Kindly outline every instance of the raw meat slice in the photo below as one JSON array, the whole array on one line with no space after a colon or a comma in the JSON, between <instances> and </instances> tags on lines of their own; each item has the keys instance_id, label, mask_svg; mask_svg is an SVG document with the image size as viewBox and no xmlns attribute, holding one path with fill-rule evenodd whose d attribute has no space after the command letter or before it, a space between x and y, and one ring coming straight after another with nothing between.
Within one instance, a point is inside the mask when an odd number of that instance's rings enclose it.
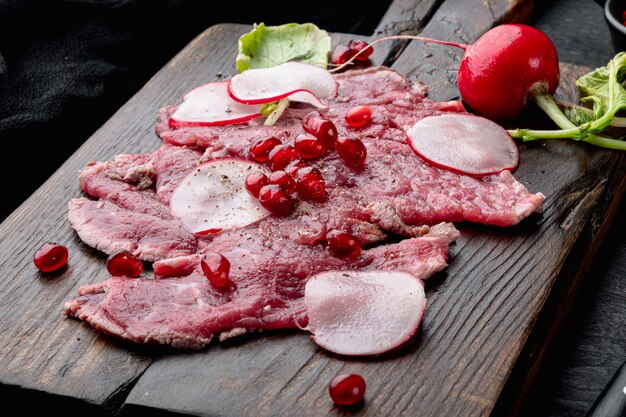
<instances>
[{"instance_id":1,"label":"raw meat slice","mask_svg":"<svg viewBox=\"0 0 626 417\"><path fill-rule=\"evenodd\" d=\"M144 213L124 209L106 200L94 201L83 198L72 199L68 204L69 213L68 217L71 225L85 243L103 252L110 254L118 250L127 250L146 261L152 261L179 256L194 254L198 249L198 240L194 235L186 231L178 221L174 219L170 220Z\"/></svg>"},{"instance_id":2,"label":"raw meat slice","mask_svg":"<svg viewBox=\"0 0 626 417\"><path fill-rule=\"evenodd\" d=\"M507 171L488 177L476 178L437 168L425 162L415 155L407 144L393 141L365 139L368 153L364 171L359 172L353 171L333 152L316 163L325 178L328 200L323 202L300 202L290 215L282 217L270 217L260 222L259 226L264 232L278 235L298 243L313 245L323 241L327 232L333 229L345 231L354 235L365 245L386 239L386 233L412 237L423 235L422 225L450 221L468 221L503 226L513 225L535 212L540 212L544 196L540 193L532 194ZM108 247L108 238L104 229L101 234L92 239L96 246ZM133 227L133 235L139 236L150 231L141 231L145 223L137 222ZM119 204L118 194L112 193L113 198L99 192L93 196L112 200ZM169 153L177 147L165 145L157 153ZM156 186L168 183L160 181L160 171L155 168ZM163 206L153 197L145 200L158 207ZM155 214L142 207L136 212ZM176 171L176 181L180 181L181 171ZM157 187L157 195L167 195ZM132 193L146 193L152 190L143 190ZM169 171L175 170L169 165L165 164ZM121 187L129 187L126 183L121 182ZM96 238L105 240L102 245Z\"/></svg>"},{"instance_id":3,"label":"raw meat slice","mask_svg":"<svg viewBox=\"0 0 626 417\"><path fill-rule=\"evenodd\" d=\"M119 154L115 161L99 162L91 162L80 172L79 179L82 191L94 197L106 199L123 208L139 213L143 213L165 219L171 219L169 207L158 199L154 189L146 188L153 185L154 172L149 168L151 175L142 175L140 180L138 175L133 175L133 180L138 180L140 185L134 185L129 179L129 175L120 175L120 171L128 173L147 172L144 164L132 165L135 163L147 161L150 155L130 155L124 155L123 164Z\"/></svg>"},{"instance_id":4,"label":"raw meat slice","mask_svg":"<svg viewBox=\"0 0 626 417\"><path fill-rule=\"evenodd\" d=\"M174 146L164 145L150 155L153 168L156 178L156 182L155 186L157 195L160 200L166 204L169 204L170 198L175 188L179 185L182 180L200 161L202 156L201 152L195 149L181 146Z\"/></svg>"},{"instance_id":5,"label":"raw meat slice","mask_svg":"<svg viewBox=\"0 0 626 417\"><path fill-rule=\"evenodd\" d=\"M303 302L304 286L310 275L329 270L395 270L408 272L418 278L425 279L446 267L448 244L459 236L457 230L450 224L436 225L426 236L366 250L353 262L329 256L326 248L320 246L308 247L263 234L258 229L231 231L216 235L204 250L219 252L229 259L232 266L229 278L233 283L231 291L221 291L212 287L202 273L199 264L199 256L161 261L159 268L167 267L170 275L180 268L182 277L158 278L113 278L97 284L81 287L79 297L66 303L65 312L89 323L100 331L138 343L160 343L182 348L199 348L205 345L217 334L222 339L260 329L292 328L306 324L307 319ZM189 264L195 262L195 269L188 274Z\"/></svg>"}]
</instances>

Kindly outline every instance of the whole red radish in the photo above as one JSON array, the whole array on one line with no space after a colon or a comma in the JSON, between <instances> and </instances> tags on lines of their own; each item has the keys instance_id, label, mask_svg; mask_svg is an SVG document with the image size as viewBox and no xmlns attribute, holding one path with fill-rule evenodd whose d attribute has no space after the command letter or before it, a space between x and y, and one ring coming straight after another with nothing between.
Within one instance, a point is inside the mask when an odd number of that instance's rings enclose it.
<instances>
[{"instance_id":1,"label":"whole red radish","mask_svg":"<svg viewBox=\"0 0 626 417\"><path fill-rule=\"evenodd\" d=\"M554 94L559 81L559 70L557 53L553 43L543 32L530 26L517 24L506 24L495 27L484 34L473 44L469 45L422 37L407 35L390 36L378 39L370 43L370 47L381 42L391 40L413 40L433 43L460 48L466 50L458 71L458 85L463 99L475 113L491 119L500 120L514 118L520 114L530 97L540 94ZM349 60L330 72L338 72L359 58L361 53L372 48L368 48L356 54Z\"/></svg>"},{"instance_id":2,"label":"whole red radish","mask_svg":"<svg viewBox=\"0 0 626 417\"><path fill-rule=\"evenodd\" d=\"M542 93L553 94L558 86L559 78L559 70L557 53L554 44L543 32L530 26L515 24L504 24L496 27L487 32L467 48L458 70L458 85L462 98L474 112L494 120L510 119L519 115L527 102L534 94Z\"/></svg>"}]
</instances>

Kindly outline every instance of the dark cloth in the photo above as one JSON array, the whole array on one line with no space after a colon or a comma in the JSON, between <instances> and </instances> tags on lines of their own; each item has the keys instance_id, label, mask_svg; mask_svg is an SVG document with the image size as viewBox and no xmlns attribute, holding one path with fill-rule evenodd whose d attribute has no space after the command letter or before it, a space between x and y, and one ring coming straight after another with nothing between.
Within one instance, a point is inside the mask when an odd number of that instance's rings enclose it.
<instances>
[{"instance_id":1,"label":"dark cloth","mask_svg":"<svg viewBox=\"0 0 626 417\"><path fill-rule=\"evenodd\" d=\"M4 179L11 181L17 191L0 199L0 220L7 215L40 185L101 125L164 64L195 36L213 24L221 22L253 23L263 21L268 24L311 21L330 31L371 34L390 1L381 1L366 7L363 2L318 0L314 2L240 0L235 2L186 0L0 0L0 140L2 144ZM9 168L11 160L18 162L19 172Z\"/></svg>"}]
</instances>

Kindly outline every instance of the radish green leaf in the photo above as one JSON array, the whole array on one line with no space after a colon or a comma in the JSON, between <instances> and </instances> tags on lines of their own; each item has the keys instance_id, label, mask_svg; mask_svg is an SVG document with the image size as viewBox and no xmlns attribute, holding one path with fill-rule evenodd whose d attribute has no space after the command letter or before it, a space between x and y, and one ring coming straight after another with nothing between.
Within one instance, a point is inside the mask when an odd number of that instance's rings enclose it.
<instances>
[{"instance_id":1,"label":"radish green leaf","mask_svg":"<svg viewBox=\"0 0 626 417\"><path fill-rule=\"evenodd\" d=\"M327 32L310 23L301 24L291 23L278 26L267 26L263 23L254 26L253 30L241 36L239 40L239 52L236 61L238 71L242 72L248 69L266 68L276 66L287 62L296 61L317 65L326 68L331 46L331 39Z\"/></svg>"}]
</instances>

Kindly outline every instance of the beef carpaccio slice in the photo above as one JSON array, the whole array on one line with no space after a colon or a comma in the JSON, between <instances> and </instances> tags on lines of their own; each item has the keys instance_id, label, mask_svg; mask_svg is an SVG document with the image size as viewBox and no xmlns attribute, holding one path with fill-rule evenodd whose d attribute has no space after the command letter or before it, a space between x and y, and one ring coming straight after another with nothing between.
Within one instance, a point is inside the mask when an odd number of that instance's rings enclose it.
<instances>
[{"instance_id":1,"label":"beef carpaccio slice","mask_svg":"<svg viewBox=\"0 0 626 417\"><path fill-rule=\"evenodd\" d=\"M446 222L469 221L508 227L540 209L544 198L542 194L532 194L508 172L482 178L472 177L437 168L418 158L407 144L388 140L364 138L368 153L364 170L356 171L349 169L334 152L315 163L325 177L328 199L322 202L298 202L293 212L286 216L266 218L257 225L263 232L303 244L313 245L323 241L327 232L334 229L348 232L359 238L365 245L384 240L389 233L410 237L420 236L424 231L422 226ZM90 164L80 175L83 190L107 203L103 207L116 209L93 211L94 204L70 202L70 222L83 241L108 254L120 248L120 235L143 260L157 260L181 255L181 245L192 253L194 236L185 232L179 220L171 217L167 203L173 190L202 157L200 151L165 144L151 155L120 155L113 161ZM160 248L158 239L152 239L157 222L159 227L176 229L179 245L165 238ZM132 176L140 183L133 185L130 178L121 176L119 172L143 172L151 174L151 181L139 175ZM151 243L149 252L139 245L145 235ZM201 248L206 237L198 236L198 244ZM138 167L133 166L138 160L142 165ZM90 220L97 215L97 221Z\"/></svg>"},{"instance_id":2,"label":"beef carpaccio slice","mask_svg":"<svg viewBox=\"0 0 626 417\"><path fill-rule=\"evenodd\" d=\"M323 271L364 269L406 271L422 279L426 279L447 266L448 246L459 234L450 223L433 226L425 236L364 250L358 259L350 261L331 256L324 246L304 246L263 233L258 229L230 231L218 235L202 250L220 252L231 262L230 278L232 285L226 290L217 290L211 286L199 267L200 254L165 260L155 264L155 274L163 271L170 277L154 278L114 278L95 284L79 288L79 297L66 303L64 312L87 322L100 331L138 343L159 343L181 348L199 348L207 344L217 334L221 340L251 331L305 326L307 319L303 301L304 286L308 277ZM177 273L185 276L169 276Z\"/></svg>"}]
</instances>

